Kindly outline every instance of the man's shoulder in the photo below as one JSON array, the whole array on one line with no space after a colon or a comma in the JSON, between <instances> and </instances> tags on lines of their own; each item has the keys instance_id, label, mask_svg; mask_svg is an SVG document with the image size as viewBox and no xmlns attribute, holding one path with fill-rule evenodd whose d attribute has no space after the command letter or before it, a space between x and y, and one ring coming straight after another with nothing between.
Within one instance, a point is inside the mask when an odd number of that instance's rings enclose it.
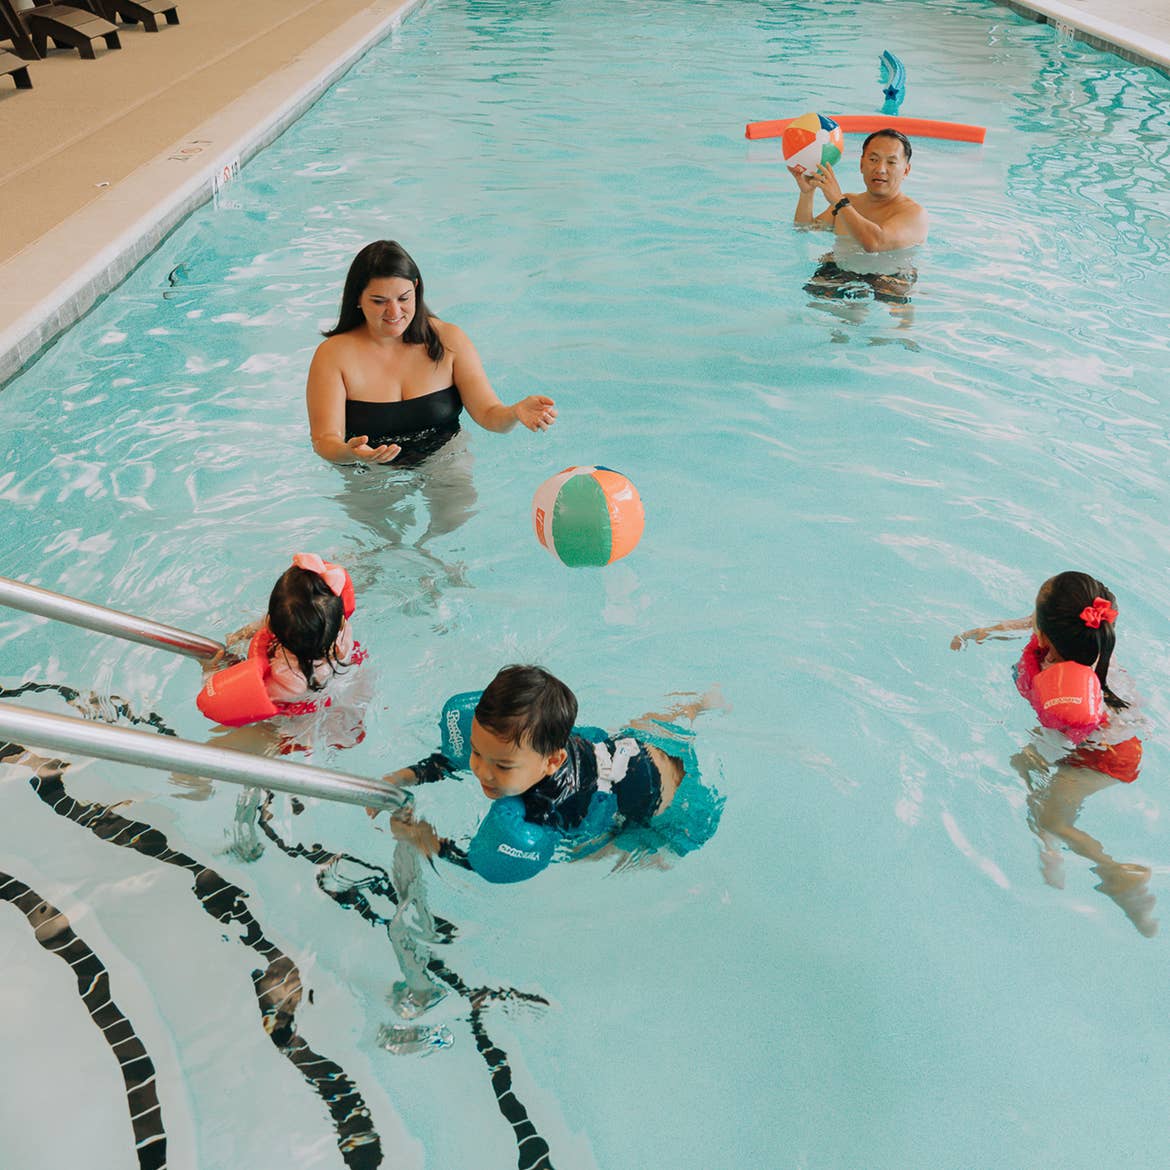
<instances>
[{"instance_id":1,"label":"man's shoulder","mask_svg":"<svg viewBox=\"0 0 1170 1170\"><path fill-rule=\"evenodd\" d=\"M899 224L904 228L912 225L916 231L920 231L924 239L929 223L929 217L925 208L919 203L907 196L899 195L895 200L880 209L880 214L874 217L881 223L888 225Z\"/></svg>"},{"instance_id":2,"label":"man's shoulder","mask_svg":"<svg viewBox=\"0 0 1170 1170\"><path fill-rule=\"evenodd\" d=\"M877 200L865 193L855 196L850 196L851 199L862 200L875 211L882 211L888 216L893 216L925 214L925 208L916 201L907 195L899 193L891 200Z\"/></svg>"}]
</instances>

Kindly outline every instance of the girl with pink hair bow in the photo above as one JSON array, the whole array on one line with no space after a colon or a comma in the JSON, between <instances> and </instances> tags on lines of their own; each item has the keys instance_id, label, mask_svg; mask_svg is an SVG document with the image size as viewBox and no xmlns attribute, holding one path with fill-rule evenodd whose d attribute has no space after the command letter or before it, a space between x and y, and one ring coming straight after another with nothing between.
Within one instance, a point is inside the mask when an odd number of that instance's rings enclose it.
<instances>
[{"instance_id":1,"label":"girl with pink hair bow","mask_svg":"<svg viewBox=\"0 0 1170 1170\"><path fill-rule=\"evenodd\" d=\"M365 653L353 638L349 620L355 608L354 590L347 570L314 554L298 553L272 589L266 618L234 632L227 640L229 644L251 638L246 660L219 671L206 682L197 702L206 716L229 726L241 726L280 715L312 714L331 703L327 690L334 676L364 660Z\"/></svg>"}]
</instances>

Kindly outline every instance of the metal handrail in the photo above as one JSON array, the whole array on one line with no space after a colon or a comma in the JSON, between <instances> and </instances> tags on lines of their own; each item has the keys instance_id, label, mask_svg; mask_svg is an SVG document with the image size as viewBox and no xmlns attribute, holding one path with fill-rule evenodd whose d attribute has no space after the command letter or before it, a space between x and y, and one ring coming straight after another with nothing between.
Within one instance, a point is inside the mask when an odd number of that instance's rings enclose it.
<instances>
[{"instance_id":1,"label":"metal handrail","mask_svg":"<svg viewBox=\"0 0 1170 1170\"><path fill-rule=\"evenodd\" d=\"M224 649L223 643L148 619L132 615L0 576L0 605L68 623L84 628L201 659L209 659Z\"/></svg>"},{"instance_id":2,"label":"metal handrail","mask_svg":"<svg viewBox=\"0 0 1170 1170\"><path fill-rule=\"evenodd\" d=\"M385 782L176 738L36 711L0 701L0 740L156 769L174 770L251 787L264 787L296 795L387 809L397 809L411 800L410 792Z\"/></svg>"}]
</instances>

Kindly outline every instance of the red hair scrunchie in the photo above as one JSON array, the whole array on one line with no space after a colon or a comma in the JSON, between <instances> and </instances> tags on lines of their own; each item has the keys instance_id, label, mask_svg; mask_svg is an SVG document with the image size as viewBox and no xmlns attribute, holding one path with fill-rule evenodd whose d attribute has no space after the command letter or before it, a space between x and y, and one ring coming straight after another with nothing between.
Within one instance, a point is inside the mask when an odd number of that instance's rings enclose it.
<instances>
[{"instance_id":1,"label":"red hair scrunchie","mask_svg":"<svg viewBox=\"0 0 1170 1170\"><path fill-rule=\"evenodd\" d=\"M1116 620L1119 612L1105 598L1097 597L1090 606L1084 607L1079 616L1087 627L1096 629L1100 627L1103 622L1112 622Z\"/></svg>"}]
</instances>

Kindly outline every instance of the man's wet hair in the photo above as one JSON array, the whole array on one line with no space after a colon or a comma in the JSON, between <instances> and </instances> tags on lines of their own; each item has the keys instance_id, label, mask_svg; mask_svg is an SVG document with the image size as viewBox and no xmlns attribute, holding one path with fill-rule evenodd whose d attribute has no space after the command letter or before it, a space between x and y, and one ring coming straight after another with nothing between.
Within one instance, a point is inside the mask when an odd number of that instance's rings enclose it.
<instances>
[{"instance_id":1,"label":"man's wet hair","mask_svg":"<svg viewBox=\"0 0 1170 1170\"><path fill-rule=\"evenodd\" d=\"M902 145L906 161L909 163L912 155L912 145L907 136L900 131L891 127L877 130L868 135L864 140L861 151L863 157L870 144L876 137L888 137L899 141Z\"/></svg>"},{"instance_id":2,"label":"man's wet hair","mask_svg":"<svg viewBox=\"0 0 1170 1170\"><path fill-rule=\"evenodd\" d=\"M575 696L568 687L542 668L530 665L512 665L502 669L483 692L475 711L475 718L483 728L502 739L519 747L527 746L541 755L550 755L566 746L577 716L578 704Z\"/></svg>"}]
</instances>

